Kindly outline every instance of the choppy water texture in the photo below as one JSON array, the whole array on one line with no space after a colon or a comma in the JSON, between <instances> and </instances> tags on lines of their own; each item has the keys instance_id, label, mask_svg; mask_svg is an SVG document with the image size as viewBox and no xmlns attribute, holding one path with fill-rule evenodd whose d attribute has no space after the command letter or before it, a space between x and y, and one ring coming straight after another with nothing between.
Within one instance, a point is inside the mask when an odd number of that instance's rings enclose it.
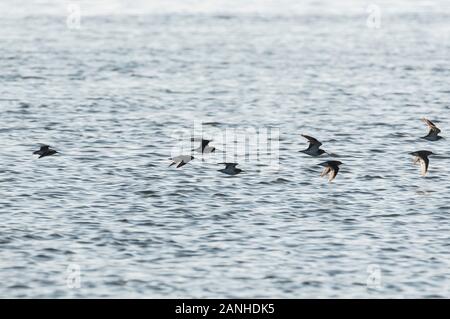
<instances>
[{"instance_id":1,"label":"choppy water texture","mask_svg":"<svg viewBox=\"0 0 450 319\"><path fill-rule=\"evenodd\" d=\"M66 3L54 0L36 2L7 0L0 5L0 112L0 297L314 297L449 297L450 193L450 85L450 6L445 1L380 3L381 29L367 28L366 1L304 1L258 2L212 1L202 5L198 1L176 2L135 1L129 7L121 1L82 1L81 30L72 30L66 27ZM245 173L231 178L217 172L216 158L194 161L181 169L167 168L175 142L173 131L191 128L193 121L209 123L203 127L206 135L219 128L280 128L280 172L265 171L263 163L240 161ZM307 145L299 133L311 134L324 142L324 148L339 155L344 165L332 185L320 177L320 160L298 154ZM421 178L408 152L421 149L435 151L427 178ZM428 132L420 117L434 119L447 139L432 143L419 139ZM32 154L39 142L52 144L61 154L37 160ZM67 285L68 265L81 267L81 287L72 289Z\"/></svg>"}]
</instances>

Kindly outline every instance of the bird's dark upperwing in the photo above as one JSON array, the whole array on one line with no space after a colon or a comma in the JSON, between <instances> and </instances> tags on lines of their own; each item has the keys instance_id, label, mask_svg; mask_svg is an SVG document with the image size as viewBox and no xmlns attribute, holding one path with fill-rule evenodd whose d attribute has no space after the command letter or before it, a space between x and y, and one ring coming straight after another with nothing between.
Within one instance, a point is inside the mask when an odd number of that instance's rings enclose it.
<instances>
[{"instance_id":1,"label":"bird's dark upperwing","mask_svg":"<svg viewBox=\"0 0 450 319\"><path fill-rule=\"evenodd\" d=\"M202 151L204 150L207 145L208 145L210 141L208 140L202 140L201 145Z\"/></svg>"},{"instance_id":2,"label":"bird's dark upperwing","mask_svg":"<svg viewBox=\"0 0 450 319\"><path fill-rule=\"evenodd\" d=\"M301 134L301 136L302 136L308 140L310 144L307 150L315 148L318 149L322 144L322 143L313 137L307 135Z\"/></svg>"}]
</instances>

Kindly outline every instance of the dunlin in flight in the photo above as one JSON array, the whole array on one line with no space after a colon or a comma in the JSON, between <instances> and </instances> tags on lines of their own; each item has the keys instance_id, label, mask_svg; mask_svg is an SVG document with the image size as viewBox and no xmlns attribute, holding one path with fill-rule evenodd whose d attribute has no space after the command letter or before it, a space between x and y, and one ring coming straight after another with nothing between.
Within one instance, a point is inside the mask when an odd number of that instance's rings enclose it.
<instances>
[{"instance_id":1,"label":"dunlin in flight","mask_svg":"<svg viewBox=\"0 0 450 319\"><path fill-rule=\"evenodd\" d=\"M428 169L429 165L429 161L428 156L433 155L434 153L430 151L424 150L420 150L409 154L415 156L413 164L414 163L415 164L419 163L421 168L421 175L424 176L427 174Z\"/></svg>"},{"instance_id":2,"label":"dunlin in flight","mask_svg":"<svg viewBox=\"0 0 450 319\"><path fill-rule=\"evenodd\" d=\"M173 165L177 164L176 168L179 168L185 165L189 162L194 159L194 157L189 155L182 155L171 158L169 159L173 161L172 162L169 166L170 167Z\"/></svg>"},{"instance_id":3,"label":"dunlin in flight","mask_svg":"<svg viewBox=\"0 0 450 319\"><path fill-rule=\"evenodd\" d=\"M51 149L49 145L41 144L40 147L40 149L32 153L34 154L41 155L37 158L41 158L43 157L52 155L58 153L56 150L52 149Z\"/></svg>"},{"instance_id":4,"label":"dunlin in flight","mask_svg":"<svg viewBox=\"0 0 450 319\"><path fill-rule=\"evenodd\" d=\"M318 164L325 167L320 176L322 177L328 175L328 178L329 182L333 181L335 178L339 170L339 166L343 163L339 161L328 161Z\"/></svg>"},{"instance_id":5,"label":"dunlin in flight","mask_svg":"<svg viewBox=\"0 0 450 319\"><path fill-rule=\"evenodd\" d=\"M425 118L422 118L422 121L427 124L428 128L429 127L429 134L421 138L431 141L436 141L442 138L442 137L438 135L441 131L434 123L429 120Z\"/></svg>"},{"instance_id":6,"label":"dunlin in flight","mask_svg":"<svg viewBox=\"0 0 450 319\"><path fill-rule=\"evenodd\" d=\"M327 152L322 149L320 149L320 146L323 144L313 137L307 135L301 134L301 136L305 137L309 142L309 147L306 149L301 151L299 151L311 156L317 157Z\"/></svg>"},{"instance_id":7,"label":"dunlin in flight","mask_svg":"<svg viewBox=\"0 0 450 319\"><path fill-rule=\"evenodd\" d=\"M239 164L237 163L218 163L220 164L224 164L226 167L217 171L230 175L236 175L242 172L242 170L235 167Z\"/></svg>"}]
</instances>

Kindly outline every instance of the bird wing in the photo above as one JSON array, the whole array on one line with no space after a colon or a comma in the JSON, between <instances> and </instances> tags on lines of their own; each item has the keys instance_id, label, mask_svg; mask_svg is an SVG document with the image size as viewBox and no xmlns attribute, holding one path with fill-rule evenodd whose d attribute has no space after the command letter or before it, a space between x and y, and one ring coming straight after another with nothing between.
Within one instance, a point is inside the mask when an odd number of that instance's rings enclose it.
<instances>
[{"instance_id":1,"label":"bird wing","mask_svg":"<svg viewBox=\"0 0 450 319\"><path fill-rule=\"evenodd\" d=\"M329 174L331 170L330 166L326 166L322 172L320 176L321 177L322 177L328 174L328 172Z\"/></svg>"},{"instance_id":2,"label":"bird wing","mask_svg":"<svg viewBox=\"0 0 450 319\"><path fill-rule=\"evenodd\" d=\"M49 145L41 144L40 149L42 151L47 151L49 149Z\"/></svg>"},{"instance_id":3,"label":"bird wing","mask_svg":"<svg viewBox=\"0 0 450 319\"><path fill-rule=\"evenodd\" d=\"M204 153L211 153L215 152L215 147L207 146L204 148Z\"/></svg>"},{"instance_id":4,"label":"bird wing","mask_svg":"<svg viewBox=\"0 0 450 319\"><path fill-rule=\"evenodd\" d=\"M339 167L337 166L329 169L332 171L329 174L329 182L333 181L335 178L339 170Z\"/></svg>"},{"instance_id":5,"label":"bird wing","mask_svg":"<svg viewBox=\"0 0 450 319\"><path fill-rule=\"evenodd\" d=\"M421 168L421 172L422 176L425 176L428 170L429 162L429 161L428 157L420 157L419 159Z\"/></svg>"},{"instance_id":6,"label":"bird wing","mask_svg":"<svg viewBox=\"0 0 450 319\"><path fill-rule=\"evenodd\" d=\"M442 131L431 121L425 118L422 118L422 121L427 124L428 128L429 126L430 131L429 136L433 130L434 133L435 132L436 135Z\"/></svg>"},{"instance_id":7,"label":"bird wing","mask_svg":"<svg viewBox=\"0 0 450 319\"><path fill-rule=\"evenodd\" d=\"M319 148L322 144L322 143L313 137L307 135L301 134L301 136L302 136L308 140L310 144L308 148L308 150L315 149L319 149Z\"/></svg>"},{"instance_id":8,"label":"bird wing","mask_svg":"<svg viewBox=\"0 0 450 319\"><path fill-rule=\"evenodd\" d=\"M186 161L185 163L183 160L180 162L179 163L176 167L177 168L179 168L185 165L186 165Z\"/></svg>"},{"instance_id":9,"label":"bird wing","mask_svg":"<svg viewBox=\"0 0 450 319\"><path fill-rule=\"evenodd\" d=\"M203 140L202 138L201 147L203 151L207 145L208 145L210 141L208 140Z\"/></svg>"}]
</instances>

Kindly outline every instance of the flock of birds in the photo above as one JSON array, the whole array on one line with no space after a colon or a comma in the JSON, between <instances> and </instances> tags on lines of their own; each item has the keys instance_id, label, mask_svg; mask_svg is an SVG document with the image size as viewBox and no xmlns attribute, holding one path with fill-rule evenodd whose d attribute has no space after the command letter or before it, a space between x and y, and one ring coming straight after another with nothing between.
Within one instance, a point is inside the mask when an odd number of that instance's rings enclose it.
<instances>
[{"instance_id":1,"label":"flock of birds","mask_svg":"<svg viewBox=\"0 0 450 319\"><path fill-rule=\"evenodd\" d=\"M421 170L421 175L424 176L427 174L429 165L429 160L428 156L433 155L433 152L426 150L421 150L413 152L409 153L414 156L413 164L420 164ZM325 167L320 176L328 176L329 183L334 180L339 170L339 166L343 164L342 162L338 161L331 160L318 164ZM310 142L309 146L306 150L300 151L311 156L317 157L323 154L333 155L319 148L323 144L313 137L301 134ZM429 130L428 135L421 137L429 141L436 141L442 138L439 134L441 131L433 122L425 118L422 118L422 121L428 126Z\"/></svg>"},{"instance_id":2,"label":"flock of birds","mask_svg":"<svg viewBox=\"0 0 450 319\"><path fill-rule=\"evenodd\" d=\"M300 134L309 141L309 145L307 149L299 151L313 157L318 157L325 154L336 156L322 149L321 150L322 143L315 138L307 135ZM413 164L420 164L421 170L421 175L425 176L428 170L429 164L429 160L428 156L433 155L433 152L426 150L418 150L409 154L414 156ZM339 166L343 164L341 161L331 160L317 164L324 167L320 177L328 176L328 181L331 182L336 178L339 170ZM442 138L439 134L441 131L435 124L426 118L422 118L422 121L429 127L429 133L421 138L431 141L436 141ZM172 161L169 167L176 165L176 169L185 165L194 159L194 157L190 155L180 155L169 159ZM228 175L236 175L242 172L242 170L236 167L239 163L226 162L218 164L225 165L225 168L218 171ZM191 150L202 154L215 152L216 148L208 144L212 141L201 138L201 144L198 148ZM32 153L40 156L38 157L40 158L56 154L59 153L50 147L49 145L41 144L40 149Z\"/></svg>"}]
</instances>

